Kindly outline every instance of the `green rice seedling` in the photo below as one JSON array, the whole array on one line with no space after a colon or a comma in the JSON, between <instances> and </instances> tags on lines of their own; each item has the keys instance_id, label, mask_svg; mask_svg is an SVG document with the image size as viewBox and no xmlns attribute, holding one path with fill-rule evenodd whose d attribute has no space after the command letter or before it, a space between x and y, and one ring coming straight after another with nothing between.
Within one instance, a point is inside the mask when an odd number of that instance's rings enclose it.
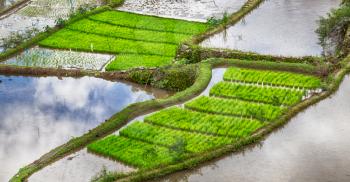
<instances>
[{"instance_id":1,"label":"green rice seedling","mask_svg":"<svg viewBox=\"0 0 350 182\"><path fill-rule=\"evenodd\" d=\"M172 33L170 32L164 32L147 30L137 29L119 26L103 23L87 19L82 19L84 20L79 21L68 26L67 28L72 30L81 31L85 33L89 33L106 36L110 37L127 39L134 40L138 40L147 42L164 43L173 44L177 45L182 42L191 37L187 34Z\"/></svg>"},{"instance_id":2,"label":"green rice seedling","mask_svg":"<svg viewBox=\"0 0 350 182\"><path fill-rule=\"evenodd\" d=\"M39 45L46 47L67 49L80 50L84 51L93 52L119 53L140 54L144 54L166 56L174 56L177 48L177 45L155 43L139 41L120 39L91 34L84 33L66 29L64 29L55 33L51 36L44 40L39 43Z\"/></svg>"},{"instance_id":3,"label":"green rice seedling","mask_svg":"<svg viewBox=\"0 0 350 182\"><path fill-rule=\"evenodd\" d=\"M272 121L278 117L284 112L285 108L283 107L275 106L268 104L261 104L244 101L240 100L226 99L210 97L201 96L193 101L185 104L185 107L191 109L198 111L216 114L232 115L246 117L252 117L261 120L265 120Z\"/></svg>"},{"instance_id":4,"label":"green rice seedling","mask_svg":"<svg viewBox=\"0 0 350 182\"><path fill-rule=\"evenodd\" d=\"M311 89L317 88L321 86L321 80L317 77L298 74L286 72L268 71L256 70L249 69L233 68L231 67L225 72L224 77L224 81L238 81L252 83L259 83L275 85L282 86L295 87Z\"/></svg>"},{"instance_id":5,"label":"green rice seedling","mask_svg":"<svg viewBox=\"0 0 350 182\"><path fill-rule=\"evenodd\" d=\"M121 26L149 30L154 30L168 32L187 34L193 35L205 32L208 29L209 25L204 23L195 22L165 18L163 18L152 16L147 16L133 13L118 11L108 11L89 17L90 19Z\"/></svg>"},{"instance_id":6,"label":"green rice seedling","mask_svg":"<svg viewBox=\"0 0 350 182\"><path fill-rule=\"evenodd\" d=\"M210 91L210 96L217 96L227 98L236 98L249 101L260 102L276 105L292 105L302 100L302 98L305 94L305 90L288 89L272 87L265 86L249 85L245 85L237 83L227 82L220 82L212 87Z\"/></svg>"},{"instance_id":7,"label":"green rice seedling","mask_svg":"<svg viewBox=\"0 0 350 182\"><path fill-rule=\"evenodd\" d=\"M151 55L131 54L119 54L121 55L117 55L115 59L107 65L106 69L107 71L120 70L125 70L130 68L139 67L151 67L164 66L170 64L173 58L172 57L168 57Z\"/></svg>"},{"instance_id":8,"label":"green rice seedling","mask_svg":"<svg viewBox=\"0 0 350 182\"><path fill-rule=\"evenodd\" d=\"M203 152L226 144L233 143L234 140L232 138L220 137L203 134L196 133L192 133L187 131L176 130L158 126L147 123L136 122L124 129L120 132L120 136L122 136L143 141L150 143L158 144L164 146L170 147L176 144L180 137L186 144L185 150L189 152Z\"/></svg>"},{"instance_id":9,"label":"green rice seedling","mask_svg":"<svg viewBox=\"0 0 350 182\"><path fill-rule=\"evenodd\" d=\"M150 168L168 164L173 163L174 159L169 148L151 144L137 140L132 139L114 135L112 135L98 141L92 143L87 146L88 151L102 155L122 162L129 165L140 168Z\"/></svg>"},{"instance_id":10,"label":"green rice seedling","mask_svg":"<svg viewBox=\"0 0 350 182\"><path fill-rule=\"evenodd\" d=\"M213 135L233 137L233 138L238 139L243 138L248 136L258 129L266 124L262 122L254 119L248 119L235 117L231 117L219 115L208 114L200 112L196 112L176 107L171 108L160 111L145 118L145 122L147 122L158 125L188 131L207 134ZM242 133L239 131L245 131Z\"/></svg>"}]
</instances>

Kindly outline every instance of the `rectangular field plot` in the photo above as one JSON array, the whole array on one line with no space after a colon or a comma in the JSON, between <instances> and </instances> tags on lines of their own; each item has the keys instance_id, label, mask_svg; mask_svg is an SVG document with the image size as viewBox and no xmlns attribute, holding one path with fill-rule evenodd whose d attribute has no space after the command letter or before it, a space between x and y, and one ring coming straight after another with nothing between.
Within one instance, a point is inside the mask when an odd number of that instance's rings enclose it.
<instances>
[{"instance_id":1,"label":"rectangular field plot","mask_svg":"<svg viewBox=\"0 0 350 182\"><path fill-rule=\"evenodd\" d=\"M299 74L284 72L271 71L267 71L247 69L233 68L229 68L224 75L224 81L239 81L251 83L260 83L276 85L280 86L297 87L312 89L320 87L321 83L320 79L316 77Z\"/></svg>"},{"instance_id":2,"label":"rectangular field plot","mask_svg":"<svg viewBox=\"0 0 350 182\"><path fill-rule=\"evenodd\" d=\"M118 11L108 11L85 18L69 25L38 43L41 46L50 48L69 49L81 51L120 54L107 66L107 70L123 70L138 67L157 67L169 64L176 54L177 49L181 42L189 39L195 35L204 32L209 28L208 24L203 23L157 17Z\"/></svg>"},{"instance_id":3,"label":"rectangular field plot","mask_svg":"<svg viewBox=\"0 0 350 182\"><path fill-rule=\"evenodd\" d=\"M302 100L305 93L305 91L293 89L288 89L273 87L264 86L250 85L245 85L237 83L229 82L220 82L212 87L210 91L210 96L217 96L227 98L236 98L244 100L251 101L267 103L275 105L292 105Z\"/></svg>"},{"instance_id":4,"label":"rectangular field plot","mask_svg":"<svg viewBox=\"0 0 350 182\"><path fill-rule=\"evenodd\" d=\"M158 166L162 164L167 164L172 163L174 159L173 155L169 149L165 147L154 145L144 142L114 135L112 135L105 138L88 145L88 151L102 155L125 163L132 166L140 168L149 168Z\"/></svg>"},{"instance_id":5,"label":"rectangular field plot","mask_svg":"<svg viewBox=\"0 0 350 182\"><path fill-rule=\"evenodd\" d=\"M182 20L163 18L152 16L148 16L137 14L127 12L117 11L108 11L95 15L91 16L90 19L99 21L115 25L123 26L133 28L151 30L163 31L167 32L180 33L192 35L202 33L208 28L207 24L197 22L193 22Z\"/></svg>"},{"instance_id":6,"label":"rectangular field plot","mask_svg":"<svg viewBox=\"0 0 350 182\"><path fill-rule=\"evenodd\" d=\"M230 138L223 137L219 137L196 133L171 129L150 124L146 123L136 122L124 129L120 132L120 136L122 136L147 142L157 144L168 147L171 147L177 144L177 142L183 142L183 147L186 151L191 152L203 152L208 150L214 148L221 146L225 144L233 143L234 139Z\"/></svg>"},{"instance_id":7,"label":"rectangular field plot","mask_svg":"<svg viewBox=\"0 0 350 182\"><path fill-rule=\"evenodd\" d=\"M282 114L285 109L284 107L275 106L267 104L259 104L240 100L226 99L211 97L202 96L184 105L186 106L184 107L198 111L211 113L213 114L236 115L234 116L252 117L261 121L268 120L274 120Z\"/></svg>"},{"instance_id":8,"label":"rectangular field plot","mask_svg":"<svg viewBox=\"0 0 350 182\"><path fill-rule=\"evenodd\" d=\"M158 112L152 115L145 118L145 122L147 122L162 126L164 126L172 128L176 128L189 131L196 132L204 133L213 135L226 136L232 137L238 139L248 136L258 129L265 125L260 121L252 119L253 120L226 116L209 114L187 110L176 107L172 107Z\"/></svg>"}]
</instances>

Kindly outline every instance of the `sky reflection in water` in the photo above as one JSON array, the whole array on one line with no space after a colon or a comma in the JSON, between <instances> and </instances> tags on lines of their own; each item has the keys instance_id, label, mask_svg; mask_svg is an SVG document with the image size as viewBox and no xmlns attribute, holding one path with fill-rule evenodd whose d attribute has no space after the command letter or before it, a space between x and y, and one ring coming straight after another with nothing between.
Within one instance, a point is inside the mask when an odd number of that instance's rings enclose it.
<instances>
[{"instance_id":1,"label":"sky reflection in water","mask_svg":"<svg viewBox=\"0 0 350 182\"><path fill-rule=\"evenodd\" d=\"M207 47L236 49L246 51L251 51L263 54L268 54L290 56L320 55L322 53L322 49L320 45L318 45L318 38L315 32L318 26L317 22L320 16L324 16L331 8L335 8L340 4L341 0L266 0L260 7L253 11L242 20L235 25L223 32L215 35L203 42L202 46Z\"/></svg>"},{"instance_id":2,"label":"sky reflection in water","mask_svg":"<svg viewBox=\"0 0 350 182\"><path fill-rule=\"evenodd\" d=\"M74 137L79 136L98 125L101 122L131 103L138 102L154 98L152 94L146 92L132 86L122 83L106 81L100 79L85 77L77 79L71 78L64 78L61 80L54 77L39 78L25 77L10 77L0 76L0 161L1 165L0 170L0 181L7 181L20 167L31 162L50 150Z\"/></svg>"}]
</instances>

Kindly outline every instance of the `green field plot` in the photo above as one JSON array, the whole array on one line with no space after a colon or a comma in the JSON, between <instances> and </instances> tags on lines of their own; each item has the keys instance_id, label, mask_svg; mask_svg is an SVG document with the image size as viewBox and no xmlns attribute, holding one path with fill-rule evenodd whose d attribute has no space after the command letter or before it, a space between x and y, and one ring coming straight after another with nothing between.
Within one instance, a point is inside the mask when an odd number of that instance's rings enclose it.
<instances>
[{"instance_id":1,"label":"green field plot","mask_svg":"<svg viewBox=\"0 0 350 182\"><path fill-rule=\"evenodd\" d=\"M211 97L202 96L184 105L186 106L184 107L198 111L211 113L215 114L234 115L236 116L251 117L261 120L273 120L282 114L285 109L284 107L275 106L267 104L259 104L240 100L226 99Z\"/></svg>"},{"instance_id":2,"label":"green field plot","mask_svg":"<svg viewBox=\"0 0 350 182\"><path fill-rule=\"evenodd\" d=\"M213 135L228 136L238 139L248 136L258 129L265 125L260 121L252 119L253 120L248 119L218 115L209 114L187 110L176 107L173 107L168 109L163 110L145 118L145 122L153 123L157 125L180 129L188 131L204 133Z\"/></svg>"},{"instance_id":3,"label":"green field plot","mask_svg":"<svg viewBox=\"0 0 350 182\"><path fill-rule=\"evenodd\" d=\"M39 45L44 47L62 49L69 49L81 51L117 54L116 59L108 65L106 70L123 70L138 67L157 67L166 65L171 63L175 56L179 45L193 36L208 30L208 25L204 23L195 22L156 17L126 12L116 11L108 11L91 16L71 24L60 30L49 37L39 42Z\"/></svg>"},{"instance_id":4,"label":"green field plot","mask_svg":"<svg viewBox=\"0 0 350 182\"><path fill-rule=\"evenodd\" d=\"M144 142L114 135L112 135L88 145L88 151L92 152L115 159L129 165L140 168L149 168L158 166L162 164L168 164L174 162L174 156L168 148L160 146L154 145Z\"/></svg>"},{"instance_id":5,"label":"green field plot","mask_svg":"<svg viewBox=\"0 0 350 182\"><path fill-rule=\"evenodd\" d=\"M187 34L192 35L202 33L206 31L209 26L208 24L201 23L182 20L163 18L152 16L148 16L137 14L127 12L117 11L108 11L95 15L91 16L90 19L100 21L106 23L133 28L150 30L154 30L168 32Z\"/></svg>"},{"instance_id":6,"label":"green field plot","mask_svg":"<svg viewBox=\"0 0 350 182\"><path fill-rule=\"evenodd\" d=\"M88 52L118 53L139 54L157 55L164 56L174 56L176 51L177 47L176 45L168 44L163 44L148 42L129 40L121 39L93 34L84 33L77 31L66 29L57 32L48 38L38 43L42 46L46 47L67 49L87 51Z\"/></svg>"},{"instance_id":7,"label":"green field plot","mask_svg":"<svg viewBox=\"0 0 350 182\"><path fill-rule=\"evenodd\" d=\"M210 91L210 96L217 96L227 98L236 98L244 100L251 101L267 103L275 105L291 105L296 103L300 101L305 93L305 91L293 89L288 89L272 87L265 86L249 85L245 85L237 83L227 82L220 82L213 87Z\"/></svg>"},{"instance_id":8,"label":"green field plot","mask_svg":"<svg viewBox=\"0 0 350 182\"><path fill-rule=\"evenodd\" d=\"M107 65L106 69L107 71L118 70L123 70L135 67L153 67L164 66L172 63L173 57L169 57L152 55L147 55L127 54L119 54L116 59L111 62L111 63Z\"/></svg>"},{"instance_id":9,"label":"green field plot","mask_svg":"<svg viewBox=\"0 0 350 182\"><path fill-rule=\"evenodd\" d=\"M175 145L179 141L183 141L184 145L184 149L189 152L201 152L224 145L225 144L233 143L234 139L230 138L212 136L203 134L193 133L185 131L176 130L158 126L147 123L136 122L124 129L120 132L120 136L123 136L129 138L135 139L165 146L170 147Z\"/></svg>"},{"instance_id":10,"label":"green field plot","mask_svg":"<svg viewBox=\"0 0 350 182\"><path fill-rule=\"evenodd\" d=\"M184 41L189 38L189 34L183 34L167 32L162 32L150 30L135 29L126 27L112 25L91 20L87 19L82 20L68 26L67 28L72 30L81 31L86 33L90 33L112 37L144 41L148 42L165 43L174 44L178 45L180 42Z\"/></svg>"},{"instance_id":11,"label":"green field plot","mask_svg":"<svg viewBox=\"0 0 350 182\"><path fill-rule=\"evenodd\" d=\"M292 87L298 87L311 89L320 87L321 83L320 79L316 77L299 74L284 72L270 71L266 71L247 69L234 68L230 68L225 72L224 79L226 81L239 81L251 83L260 83L276 85Z\"/></svg>"}]
</instances>

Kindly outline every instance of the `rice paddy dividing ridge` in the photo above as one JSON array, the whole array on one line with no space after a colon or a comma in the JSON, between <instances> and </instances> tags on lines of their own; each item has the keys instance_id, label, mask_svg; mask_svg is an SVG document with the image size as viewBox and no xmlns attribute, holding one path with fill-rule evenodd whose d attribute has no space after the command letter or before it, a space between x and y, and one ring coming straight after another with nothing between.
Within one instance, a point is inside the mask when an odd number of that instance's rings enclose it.
<instances>
[{"instance_id":1,"label":"rice paddy dividing ridge","mask_svg":"<svg viewBox=\"0 0 350 182\"><path fill-rule=\"evenodd\" d=\"M128 126L119 132L119 136L112 135L93 143L88 146L88 150L101 155L115 159L132 166L143 169L158 167L175 163L180 162L194 155L200 155L200 153L207 152L226 145L231 144L248 137L258 130L274 122L292 105L302 101L303 97L308 91L305 89L300 89L284 88L273 86L275 84L279 85L298 86L304 88L316 88L320 86L321 80L315 77L285 72L263 71L248 69L242 69L243 77L238 68L229 68L225 74L225 80L235 80L241 83L224 82L220 82L212 87L210 92L210 96L201 96L185 104L184 108L176 106L161 110L145 118L143 122L136 122ZM274 83L267 86L260 86L242 83L248 78L255 78L248 81L255 82ZM292 82L289 77L296 78Z\"/></svg>"},{"instance_id":2,"label":"rice paddy dividing ridge","mask_svg":"<svg viewBox=\"0 0 350 182\"><path fill-rule=\"evenodd\" d=\"M61 49L67 49L90 52L108 53L117 54L116 59L111 62L105 69L109 71L114 70L123 70L138 67L156 67L170 64L174 58L177 50L180 43L188 39L197 34L205 32L210 26L204 23L194 22L149 16L119 11L108 11L85 18L69 25L40 42L39 45L45 47Z\"/></svg>"}]
</instances>

